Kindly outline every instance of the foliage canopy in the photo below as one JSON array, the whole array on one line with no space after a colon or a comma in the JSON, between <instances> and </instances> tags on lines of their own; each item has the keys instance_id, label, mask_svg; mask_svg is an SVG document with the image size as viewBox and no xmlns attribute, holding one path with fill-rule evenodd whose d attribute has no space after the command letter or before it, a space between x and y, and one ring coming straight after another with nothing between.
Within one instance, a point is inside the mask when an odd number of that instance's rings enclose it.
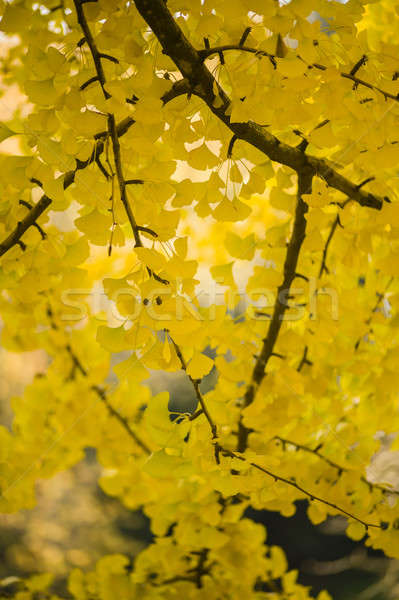
<instances>
[{"instance_id":1,"label":"foliage canopy","mask_svg":"<svg viewBox=\"0 0 399 600\"><path fill-rule=\"evenodd\" d=\"M1 29L11 40L3 71L5 82L18 84L30 103L25 118L17 108L12 120L0 126L1 141L18 134L22 152L0 157L2 171L0 225L2 344L12 352L43 348L51 358L49 366L13 403L13 427L0 429L0 510L5 513L33 507L35 483L81 461L85 447L94 447L104 471L100 486L131 509L144 509L156 540L130 564L128 556L106 556L92 573L71 572L68 591L79 600L93 598L306 599L312 592L298 584L279 547L265 545L265 529L242 516L247 506L293 515L296 500L308 499L308 517L315 525L338 513L348 518L348 535L399 559L399 491L369 477L367 469L383 434L398 432L399 214L398 205L399 68L397 38L398 11L393 2L305 0L114 0L51 0L39 2L26 0L3 3ZM152 396L146 380L154 371L185 372L198 402L194 413L171 414L167 392ZM28 581L16 597L24 600L46 591L51 578L40 575ZM210 388L203 379L212 372L216 383ZM216 297L216 289L224 291L222 303Z\"/></svg>"}]
</instances>

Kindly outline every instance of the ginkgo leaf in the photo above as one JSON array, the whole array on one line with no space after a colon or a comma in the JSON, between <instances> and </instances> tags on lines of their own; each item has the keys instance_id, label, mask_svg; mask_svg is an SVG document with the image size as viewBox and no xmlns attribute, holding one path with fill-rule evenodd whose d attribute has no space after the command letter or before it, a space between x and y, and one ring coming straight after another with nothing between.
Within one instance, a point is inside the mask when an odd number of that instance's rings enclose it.
<instances>
[{"instance_id":1,"label":"ginkgo leaf","mask_svg":"<svg viewBox=\"0 0 399 600\"><path fill-rule=\"evenodd\" d=\"M196 351L194 354L187 367L187 374L194 379L201 379L210 372L214 365L214 361L210 358L204 354Z\"/></svg>"},{"instance_id":2,"label":"ginkgo leaf","mask_svg":"<svg viewBox=\"0 0 399 600\"><path fill-rule=\"evenodd\" d=\"M163 348L163 357L167 364L168 363L169 363L171 359L171 353L169 341L166 335L165 338Z\"/></svg>"},{"instance_id":3,"label":"ginkgo leaf","mask_svg":"<svg viewBox=\"0 0 399 600\"><path fill-rule=\"evenodd\" d=\"M232 232L228 232L226 236L225 244L226 248L231 255L242 260L252 260L255 250L256 245L255 240L254 234L250 234L248 237L242 238Z\"/></svg>"},{"instance_id":4,"label":"ginkgo leaf","mask_svg":"<svg viewBox=\"0 0 399 600\"><path fill-rule=\"evenodd\" d=\"M298 58L287 58L276 59L278 60L278 71L283 75L287 77L298 77L304 75L308 68L306 63Z\"/></svg>"},{"instance_id":5,"label":"ginkgo leaf","mask_svg":"<svg viewBox=\"0 0 399 600\"><path fill-rule=\"evenodd\" d=\"M352 539L356 541L358 541L362 539L365 535L366 534L366 530L365 526L361 523L357 522L350 522L346 530L346 534Z\"/></svg>"},{"instance_id":6,"label":"ginkgo leaf","mask_svg":"<svg viewBox=\"0 0 399 600\"><path fill-rule=\"evenodd\" d=\"M107 350L114 352L120 352L129 348L129 345L125 338L125 331L123 326L112 328L104 326L100 326L97 331L97 341Z\"/></svg>"},{"instance_id":7,"label":"ginkgo leaf","mask_svg":"<svg viewBox=\"0 0 399 600\"><path fill-rule=\"evenodd\" d=\"M94 244L99 245L104 245L110 240L110 235L111 217L104 215L97 210L93 210L87 215L75 219L75 224L78 229L87 235L88 239Z\"/></svg>"},{"instance_id":8,"label":"ginkgo leaf","mask_svg":"<svg viewBox=\"0 0 399 600\"><path fill-rule=\"evenodd\" d=\"M6 139L12 136L17 135L16 132L13 131L4 124L5 123L0 123L0 143Z\"/></svg>"},{"instance_id":9,"label":"ginkgo leaf","mask_svg":"<svg viewBox=\"0 0 399 600\"><path fill-rule=\"evenodd\" d=\"M135 248L135 252L141 262L150 268L156 271L159 271L166 267L166 261L165 257L154 249L144 248Z\"/></svg>"}]
</instances>

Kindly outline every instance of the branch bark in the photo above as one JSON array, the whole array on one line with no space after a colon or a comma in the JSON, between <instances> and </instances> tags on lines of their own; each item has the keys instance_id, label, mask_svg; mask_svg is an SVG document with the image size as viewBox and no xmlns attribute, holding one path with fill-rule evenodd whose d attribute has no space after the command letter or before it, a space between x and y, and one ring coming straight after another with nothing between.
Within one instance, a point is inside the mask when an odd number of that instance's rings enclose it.
<instances>
[{"instance_id":1,"label":"branch bark","mask_svg":"<svg viewBox=\"0 0 399 600\"><path fill-rule=\"evenodd\" d=\"M37 220L53 202L45 193L22 221L18 223L16 228L0 244L0 257L8 251L15 245L19 243L23 235L31 226L35 225ZM99 156L103 153L108 132L101 132L93 137L96 142L92 153L88 159L84 161L77 160L75 169L65 173L63 185L64 190L70 187L74 182L77 171L82 170L97 160ZM136 121L128 116L117 125L117 133L118 137L123 136Z\"/></svg>"},{"instance_id":2,"label":"branch bark","mask_svg":"<svg viewBox=\"0 0 399 600\"><path fill-rule=\"evenodd\" d=\"M52 201L45 193L40 199L30 210L23 220L18 223L16 228L11 233L4 241L0 243L0 256L4 255L10 248L19 243L22 236L30 227L36 224L36 221L41 215L50 205Z\"/></svg>"},{"instance_id":3,"label":"branch bark","mask_svg":"<svg viewBox=\"0 0 399 600\"><path fill-rule=\"evenodd\" d=\"M210 56L226 52L227 51L241 51L254 54L254 55L268 57L275 64L275 60L277 56L263 50L241 45L242 44L228 44L219 46L201 49L199 53L202 59L204 60ZM356 86L362 86L382 94L386 100L391 99L395 101L399 101L399 96L385 91L377 86L355 76L356 73L360 67L366 63L366 58L364 55L350 72L350 73L341 72L340 76L345 79L351 80ZM328 68L326 66L318 63L307 64L309 69L314 68L318 70L324 71ZM302 59L298 54L298 58Z\"/></svg>"},{"instance_id":4,"label":"branch bark","mask_svg":"<svg viewBox=\"0 0 399 600\"><path fill-rule=\"evenodd\" d=\"M244 396L243 407L247 407L254 401L257 391L265 376L265 370L269 360L272 355L287 307L287 300L292 283L296 276L296 271L300 250L305 237L306 229L306 220L305 216L308 209L302 198L303 194L310 193L313 176L312 171L306 170L298 173L298 183L296 211L292 234L288 246L284 266L284 278L278 289L272 317L267 334L263 341L263 345L260 353L257 358L251 377ZM237 451L244 452L247 446L250 430L244 426L241 418L239 424Z\"/></svg>"},{"instance_id":5,"label":"branch bark","mask_svg":"<svg viewBox=\"0 0 399 600\"><path fill-rule=\"evenodd\" d=\"M313 174L323 178L328 185L350 197L361 205L381 210L384 199L378 196L365 192L352 182L338 173L327 161L306 154L300 149L284 143L253 121L238 123L232 122L228 113L231 102L227 95L204 64L201 52L196 50L186 37L174 19L163 0L135 0L136 8L149 26L161 44L164 52L170 57L182 73L184 80L180 85L181 93L188 91L202 98L209 108L236 136L257 148L272 160L290 167L297 172L307 167L312 170ZM162 99L168 101L177 95L176 85L172 90L164 95Z\"/></svg>"}]
</instances>

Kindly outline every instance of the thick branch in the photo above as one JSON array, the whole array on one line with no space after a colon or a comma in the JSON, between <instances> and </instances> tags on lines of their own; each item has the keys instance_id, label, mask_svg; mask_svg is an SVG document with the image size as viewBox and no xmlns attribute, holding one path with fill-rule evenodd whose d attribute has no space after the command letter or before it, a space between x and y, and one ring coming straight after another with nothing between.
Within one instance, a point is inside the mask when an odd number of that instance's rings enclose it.
<instances>
[{"instance_id":1,"label":"thick branch","mask_svg":"<svg viewBox=\"0 0 399 600\"><path fill-rule=\"evenodd\" d=\"M163 0L135 0L136 7L141 15L150 27L162 45L164 53L170 56L183 75L183 82L178 82L179 86L174 85L171 91L165 94L162 98L165 103L180 93L192 93L202 98L206 103L211 111L234 133L236 137L249 143L265 154L272 160L288 166L297 171L307 167L313 170L314 174L324 179L332 187L349 196L363 206L367 206L377 209L381 209L384 199L363 191L343 176L338 174L325 160L306 155L300 148L291 146L282 142L259 125L251 121L240 123L231 122L228 112L231 102L227 95L204 64L202 52L195 49L178 26Z\"/></svg>"},{"instance_id":2,"label":"thick branch","mask_svg":"<svg viewBox=\"0 0 399 600\"><path fill-rule=\"evenodd\" d=\"M0 256L4 255L5 253L15 245L19 243L22 236L31 226L36 225L36 221L48 207L52 201L45 193L36 204L32 207L27 215L18 223L16 228L11 233L0 245Z\"/></svg>"},{"instance_id":3,"label":"thick branch","mask_svg":"<svg viewBox=\"0 0 399 600\"><path fill-rule=\"evenodd\" d=\"M274 348L282 323L287 306L290 289L293 281L296 276L296 268L301 247L305 238L306 222L305 215L307 211L307 206L303 200L301 195L310 193L313 175L311 171L298 172L298 186L296 211L292 234L288 246L284 266L284 278L277 291L277 295L269 328L260 353L256 361L249 384L244 395L244 407L248 406L254 401L256 393L265 376L265 370L269 360L273 353ZM240 420L237 451L242 452L246 450L249 431Z\"/></svg>"}]
</instances>

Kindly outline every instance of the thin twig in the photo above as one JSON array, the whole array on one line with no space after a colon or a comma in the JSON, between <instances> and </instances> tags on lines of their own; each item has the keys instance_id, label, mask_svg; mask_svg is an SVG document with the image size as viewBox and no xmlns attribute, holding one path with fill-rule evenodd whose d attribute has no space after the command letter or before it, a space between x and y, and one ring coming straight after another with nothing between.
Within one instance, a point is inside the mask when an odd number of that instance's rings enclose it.
<instances>
[{"instance_id":1,"label":"thin twig","mask_svg":"<svg viewBox=\"0 0 399 600\"><path fill-rule=\"evenodd\" d=\"M148 447L137 435L131 428L127 421L111 404L104 389L97 385L92 385L90 389L95 392L102 401L111 415L118 420L127 433L142 450L147 454L151 454L151 451ZM84 378L88 378L88 371L83 366L80 360L69 343L66 343L65 349L71 358L74 368L76 368ZM49 319L51 328L55 331L59 329L54 319L54 316L50 305L47 310L47 314Z\"/></svg>"},{"instance_id":2,"label":"thin twig","mask_svg":"<svg viewBox=\"0 0 399 600\"><path fill-rule=\"evenodd\" d=\"M320 445L313 449L305 445L294 442L277 435L273 437L282 443L283 447L286 445L290 445L297 449L313 454L333 468L337 470L339 475L344 472L350 472L350 469L342 466L334 462L320 452ZM371 490L373 488L380 490L383 494L392 494L399 495L399 491L397 490L388 488L381 484L370 482L365 476L360 476L360 480L367 484Z\"/></svg>"},{"instance_id":3,"label":"thin twig","mask_svg":"<svg viewBox=\"0 0 399 600\"><path fill-rule=\"evenodd\" d=\"M110 98L110 94L105 90L105 76L101 60L101 55L98 50L88 24L83 9L83 4L81 0L74 0L74 3L77 15L78 22L84 34L85 40L89 47L93 60L97 76L90 79L84 86L86 86L93 81L98 80L101 86L104 96L106 99Z\"/></svg>"},{"instance_id":4,"label":"thin twig","mask_svg":"<svg viewBox=\"0 0 399 600\"><path fill-rule=\"evenodd\" d=\"M303 354L301 358L299 365L298 363L297 371L300 372L305 364L306 365L312 366L314 364L308 358L308 348L307 344L304 348Z\"/></svg>"},{"instance_id":5,"label":"thin twig","mask_svg":"<svg viewBox=\"0 0 399 600\"><path fill-rule=\"evenodd\" d=\"M337 214L333 222L329 233L323 250L322 259L319 271L318 277L320 278L323 274L323 272L329 273L329 270L326 264L328 250L336 229L338 225L341 225L339 215Z\"/></svg>"},{"instance_id":6,"label":"thin twig","mask_svg":"<svg viewBox=\"0 0 399 600\"><path fill-rule=\"evenodd\" d=\"M134 441L146 454L150 454L152 452L148 447L137 435L131 428L127 421L111 404L104 389L97 385L92 385L91 388L103 402L111 416L118 420L127 433ZM68 343L66 349L70 356L75 367L76 367L83 377L88 378L88 373L71 347Z\"/></svg>"},{"instance_id":7,"label":"thin twig","mask_svg":"<svg viewBox=\"0 0 399 600\"><path fill-rule=\"evenodd\" d=\"M392 276L387 283L382 293L377 293L377 300L375 304L371 310L371 313L369 317L364 323L369 326L372 320L373 316L377 311L384 299L386 294L394 279ZM357 340L354 347L355 351L357 351L362 340L367 334L371 332L370 327L367 332Z\"/></svg>"},{"instance_id":8,"label":"thin twig","mask_svg":"<svg viewBox=\"0 0 399 600\"><path fill-rule=\"evenodd\" d=\"M119 140L116 129L115 118L113 114L108 114L108 125L113 148L114 159L121 200L124 207L130 223L135 241L135 247L142 247L142 242L139 233L134 215L129 203L126 192L126 185L123 174Z\"/></svg>"},{"instance_id":9,"label":"thin twig","mask_svg":"<svg viewBox=\"0 0 399 600\"><path fill-rule=\"evenodd\" d=\"M370 527L382 529L384 527L380 524L369 523L351 513L339 506L320 497L319 497L305 489L294 481L278 475L256 463L248 460L241 454L236 453L220 446L219 448L220 454L246 462L256 469L266 474L277 482L279 481L295 488L307 496L312 500L315 500L336 510L356 521L357 521L365 526L366 530Z\"/></svg>"},{"instance_id":10,"label":"thin twig","mask_svg":"<svg viewBox=\"0 0 399 600\"><path fill-rule=\"evenodd\" d=\"M237 44L226 44L224 45L201 49L197 52L203 60L214 54L219 54L228 51L241 51L254 54L259 57L267 57L270 59L275 60L276 56L266 51ZM382 94L385 99L391 99L399 102L399 96L388 92L387 92L377 86L355 76L356 75L352 71L348 73L341 72L340 77L353 81L356 85L360 85L366 87ZM324 71L328 68L327 67L318 63L308 64L308 68L313 68ZM359 61L358 68L364 63ZM302 58L299 55L298 58Z\"/></svg>"},{"instance_id":11,"label":"thin twig","mask_svg":"<svg viewBox=\"0 0 399 600\"><path fill-rule=\"evenodd\" d=\"M199 381L191 377L187 372L187 365L183 356L182 352L180 348L175 342L168 331L166 333L173 345L182 368L186 373L193 386L195 393L200 405L203 412L210 426L212 434L212 439L217 439L217 427L212 418L207 407L199 387Z\"/></svg>"}]
</instances>

